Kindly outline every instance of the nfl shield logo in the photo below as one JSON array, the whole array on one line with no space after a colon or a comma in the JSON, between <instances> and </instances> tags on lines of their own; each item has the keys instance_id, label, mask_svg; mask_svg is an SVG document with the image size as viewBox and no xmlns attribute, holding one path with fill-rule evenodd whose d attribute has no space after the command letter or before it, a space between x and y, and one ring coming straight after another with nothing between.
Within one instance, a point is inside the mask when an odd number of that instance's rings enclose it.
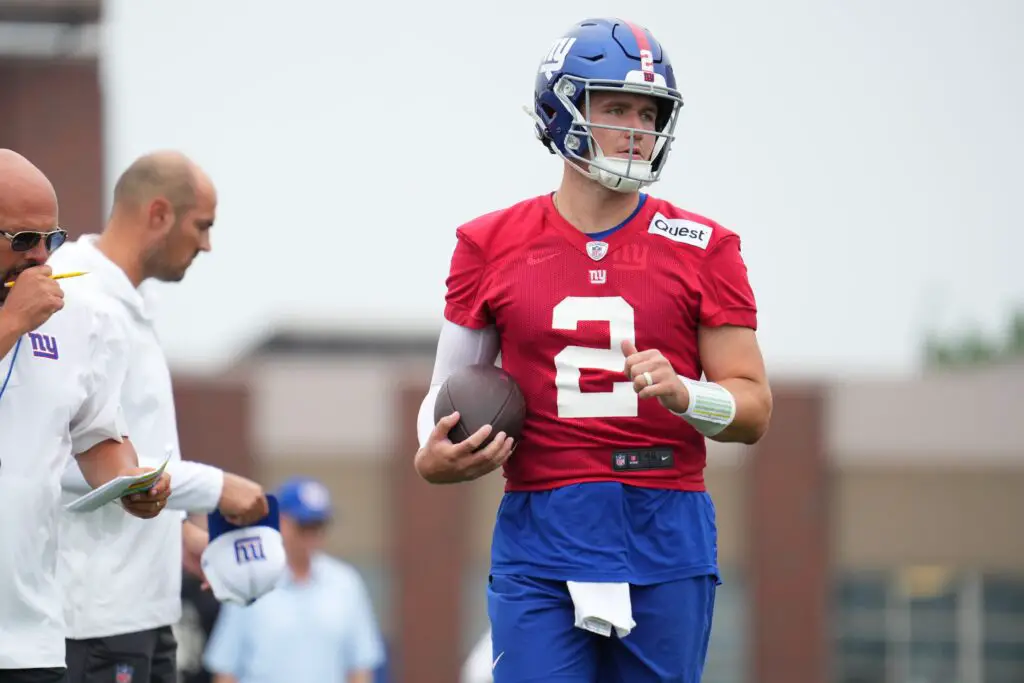
<instances>
[{"instance_id":1,"label":"nfl shield logo","mask_svg":"<svg viewBox=\"0 0 1024 683\"><path fill-rule=\"evenodd\" d=\"M625 454L615 454L615 465L618 467L624 467L626 462Z\"/></svg>"},{"instance_id":2,"label":"nfl shield logo","mask_svg":"<svg viewBox=\"0 0 1024 683\"><path fill-rule=\"evenodd\" d=\"M132 666L125 664L120 664L116 666L115 683L131 683L133 676L133 672L134 670Z\"/></svg>"},{"instance_id":3,"label":"nfl shield logo","mask_svg":"<svg viewBox=\"0 0 1024 683\"><path fill-rule=\"evenodd\" d=\"M601 260L608 253L608 244L601 241L591 241L586 244L586 249L588 254L592 260L597 261Z\"/></svg>"}]
</instances>

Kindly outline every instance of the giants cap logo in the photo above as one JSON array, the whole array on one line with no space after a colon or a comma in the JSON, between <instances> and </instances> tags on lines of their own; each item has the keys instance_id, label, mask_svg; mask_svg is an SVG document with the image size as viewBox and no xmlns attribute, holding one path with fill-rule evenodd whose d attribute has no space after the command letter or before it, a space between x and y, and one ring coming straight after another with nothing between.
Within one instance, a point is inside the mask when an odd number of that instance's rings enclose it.
<instances>
[{"instance_id":1,"label":"giants cap logo","mask_svg":"<svg viewBox=\"0 0 1024 683\"><path fill-rule=\"evenodd\" d=\"M236 563L241 564L256 561L266 561L266 555L262 543L262 539L259 535L235 539L234 546Z\"/></svg>"}]
</instances>

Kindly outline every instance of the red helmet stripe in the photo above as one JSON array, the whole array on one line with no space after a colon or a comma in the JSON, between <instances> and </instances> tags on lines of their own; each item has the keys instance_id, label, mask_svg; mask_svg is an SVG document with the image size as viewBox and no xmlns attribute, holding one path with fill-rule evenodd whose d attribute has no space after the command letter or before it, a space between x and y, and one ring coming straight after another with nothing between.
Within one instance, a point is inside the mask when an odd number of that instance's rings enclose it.
<instances>
[{"instance_id":1,"label":"red helmet stripe","mask_svg":"<svg viewBox=\"0 0 1024 683\"><path fill-rule=\"evenodd\" d=\"M630 29L637 43L638 49L641 53L644 51L651 52L651 44L646 30L628 21L623 21ZM648 71L652 70L652 66L648 61L641 58L642 67L648 67L643 70Z\"/></svg>"}]
</instances>

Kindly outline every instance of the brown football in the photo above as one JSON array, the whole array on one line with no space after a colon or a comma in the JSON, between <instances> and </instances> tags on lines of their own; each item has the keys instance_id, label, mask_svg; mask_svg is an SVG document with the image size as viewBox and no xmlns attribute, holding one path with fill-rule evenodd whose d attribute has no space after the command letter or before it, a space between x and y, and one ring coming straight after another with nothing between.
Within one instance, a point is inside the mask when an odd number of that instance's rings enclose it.
<instances>
[{"instance_id":1,"label":"brown football","mask_svg":"<svg viewBox=\"0 0 1024 683\"><path fill-rule=\"evenodd\" d=\"M454 443L460 443L486 424L492 425L492 431L480 448L484 447L502 430L518 442L522 434L526 408L525 399L519 386L507 372L494 365L478 364L465 367L454 373L442 385L434 406L435 423L443 417L458 410L460 419L449 432L449 439Z\"/></svg>"}]
</instances>

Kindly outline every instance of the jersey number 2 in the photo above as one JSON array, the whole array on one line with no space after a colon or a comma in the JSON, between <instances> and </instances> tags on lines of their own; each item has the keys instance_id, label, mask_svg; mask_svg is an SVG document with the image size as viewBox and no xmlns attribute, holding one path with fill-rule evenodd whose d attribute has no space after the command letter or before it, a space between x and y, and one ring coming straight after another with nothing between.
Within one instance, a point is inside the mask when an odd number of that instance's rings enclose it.
<instances>
[{"instance_id":1,"label":"jersey number 2","mask_svg":"<svg viewBox=\"0 0 1024 683\"><path fill-rule=\"evenodd\" d=\"M610 346L603 348L568 346L555 355L557 406L559 418L574 418L636 417L638 413L639 400L630 381L616 382L610 392L582 392L580 386L581 368L620 371L624 370L624 359L621 347L623 341L628 340L635 344L635 323L634 310L621 296L609 297L566 297L554 307L552 325L555 330L576 330L580 321L609 322Z\"/></svg>"}]
</instances>

